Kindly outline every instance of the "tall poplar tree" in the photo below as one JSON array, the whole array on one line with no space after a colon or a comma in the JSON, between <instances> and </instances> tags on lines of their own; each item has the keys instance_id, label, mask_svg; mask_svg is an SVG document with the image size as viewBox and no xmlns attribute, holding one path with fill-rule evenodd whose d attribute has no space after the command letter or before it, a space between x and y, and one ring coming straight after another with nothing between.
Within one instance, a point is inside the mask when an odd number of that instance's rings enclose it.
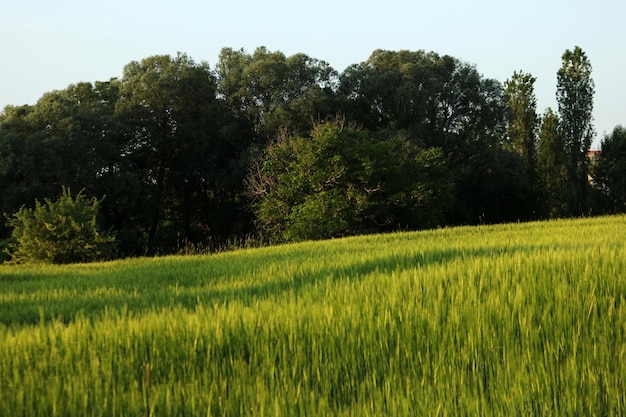
<instances>
[{"instance_id":1,"label":"tall poplar tree","mask_svg":"<svg viewBox=\"0 0 626 417\"><path fill-rule=\"evenodd\" d=\"M560 118L560 133L563 139L567 158L566 164L570 189L570 207L574 215L583 214L586 210L589 187L588 178L588 171L589 163L587 155L591 145L594 133L592 112L593 108L594 83L591 77L592 67L585 53L580 47L576 46L573 51L566 50L562 57L562 65L557 74L557 99Z\"/></svg>"}]
</instances>

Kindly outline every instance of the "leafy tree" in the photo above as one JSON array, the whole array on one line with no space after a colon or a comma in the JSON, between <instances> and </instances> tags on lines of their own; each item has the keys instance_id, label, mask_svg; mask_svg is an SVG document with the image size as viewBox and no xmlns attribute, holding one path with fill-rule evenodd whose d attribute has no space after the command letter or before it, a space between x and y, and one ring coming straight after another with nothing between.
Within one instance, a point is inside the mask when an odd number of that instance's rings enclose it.
<instances>
[{"instance_id":1,"label":"leafy tree","mask_svg":"<svg viewBox=\"0 0 626 417\"><path fill-rule=\"evenodd\" d=\"M66 171L79 164L68 164L69 160L64 160L65 155L61 138L56 134L52 132L52 126L38 122L39 107L35 106L7 107L0 123L0 182L3 186L1 195L3 212L13 213L19 209L22 205L32 203L36 198L53 197L57 192L60 183L70 178Z\"/></svg>"},{"instance_id":2,"label":"leafy tree","mask_svg":"<svg viewBox=\"0 0 626 417\"><path fill-rule=\"evenodd\" d=\"M229 145L221 140L219 122L221 114L220 106L216 98L216 83L214 75L205 63L197 64L185 54L178 54L175 58L167 55L150 57L138 62L131 62L125 67L120 89L120 98L115 109L130 128L126 134L125 147L122 151L125 160L130 161L140 178L142 185L141 196L144 200L142 221L146 237L145 246L147 253L168 252L174 248L177 238L190 239L194 226L205 223L202 211L214 192L215 175L220 175L224 168L221 164L226 163L231 159L223 153L228 151Z\"/></svg>"},{"instance_id":3,"label":"leafy tree","mask_svg":"<svg viewBox=\"0 0 626 417\"><path fill-rule=\"evenodd\" d=\"M8 252L12 262L19 263L31 262L60 263L87 262L111 258L116 248L115 236L108 232L104 232L98 227L97 218L101 201L94 198L89 199L81 192L73 199L69 189L64 187L62 194L56 202L45 198L44 204L37 200L34 209L23 207L16 213L11 216L7 216L9 225L13 230L12 234L13 242L9 245Z\"/></svg>"},{"instance_id":4,"label":"leafy tree","mask_svg":"<svg viewBox=\"0 0 626 417\"><path fill-rule=\"evenodd\" d=\"M536 160L535 152L537 144L537 131L539 124L539 120L536 113L537 102L534 92L534 85L536 78L531 75L516 71L510 79L505 82L505 94L507 106L507 114L508 118L507 131L508 137L513 147L522 157L524 161L528 175L535 176L535 171Z\"/></svg>"},{"instance_id":5,"label":"leafy tree","mask_svg":"<svg viewBox=\"0 0 626 417\"><path fill-rule=\"evenodd\" d=\"M314 121L325 119L336 112L334 105L335 87L337 83L337 73L325 62L300 53L289 57L278 51L273 52L264 47L258 47L253 54L248 54L244 50L222 49L216 69L220 94L234 113L247 120L253 128L256 141L265 144L269 138L275 137L281 130L286 130L294 134L304 134L310 130Z\"/></svg>"},{"instance_id":6,"label":"leafy tree","mask_svg":"<svg viewBox=\"0 0 626 417\"><path fill-rule=\"evenodd\" d=\"M611 134L605 136L602 142L601 153L598 160L593 168L593 179L597 187L606 198L609 212L626 212L626 128L620 126L616 126Z\"/></svg>"},{"instance_id":7,"label":"leafy tree","mask_svg":"<svg viewBox=\"0 0 626 417\"><path fill-rule=\"evenodd\" d=\"M23 205L33 201L37 193L31 196L32 190L30 185L40 183L39 179L42 174L39 169L44 157L39 161L35 161L31 151L40 147L39 141L29 140L31 134L33 130L27 117L32 111L32 106L22 106L18 107L8 106L0 116L0 188L2 192L0 196L1 203L0 210L4 213L12 213L16 211Z\"/></svg>"},{"instance_id":8,"label":"leafy tree","mask_svg":"<svg viewBox=\"0 0 626 417\"><path fill-rule=\"evenodd\" d=\"M537 216L541 212L542 198L542 192L537 170L537 137L540 120L536 112L537 102L534 91L535 78L531 74L515 71L512 77L504 83L507 112L507 138L511 148L521 157L521 166L509 165L509 168L516 167L510 172L511 178L519 178L515 194L519 196L521 191L525 196L524 202L511 198L519 204L508 208L511 213L519 213L519 207L525 207L526 215L522 215L518 219L530 219Z\"/></svg>"},{"instance_id":9,"label":"leafy tree","mask_svg":"<svg viewBox=\"0 0 626 417\"><path fill-rule=\"evenodd\" d=\"M481 153L487 147L492 147L502 141L504 109L502 86L496 81L482 78L474 66L462 62L450 56L441 56L433 52L417 51L395 51L376 50L365 62L351 66L341 75L339 91L343 101L342 109L347 118L372 131L391 130L406 132L412 141L424 148L441 147L452 166L461 165L477 153Z\"/></svg>"},{"instance_id":10,"label":"leafy tree","mask_svg":"<svg viewBox=\"0 0 626 417\"><path fill-rule=\"evenodd\" d=\"M36 200L54 199L61 184L103 199L100 209L105 226L118 232L120 254L168 253L185 243L204 243L241 236L253 232L253 213L263 234L282 239L314 238L452 223L496 222L531 218L539 213L539 201L546 201L546 212L555 217L586 212L588 162L586 155L593 133L591 122L593 87L590 62L580 48L564 53L557 88L560 119L553 113L545 114L539 139L533 76L518 71L503 86L497 81L483 78L476 67L449 56L423 51L374 51L366 61L349 67L340 76L325 62L300 53L290 56L261 47L249 54L242 50L223 49L215 71L183 54L156 56L128 63L120 80L70 85L64 90L47 93L33 106L7 107L0 115L0 210L11 214ZM609 170L601 167L594 174L608 191ZM538 173L546 198L539 199L534 172ZM0 240L10 235L9 227L0 228ZM340 115L348 121L318 122ZM244 195L246 171L251 194Z\"/></svg>"},{"instance_id":11,"label":"leafy tree","mask_svg":"<svg viewBox=\"0 0 626 417\"><path fill-rule=\"evenodd\" d=\"M339 92L346 117L375 132L389 131L404 132L409 140L421 148L438 148L442 150L454 182L455 210L450 219L456 223L468 223L477 222L482 214L491 211L501 212L504 208L495 210L496 201L478 197L488 197L479 190L487 188L482 183L486 178L485 173L495 172L496 156L505 136L505 107L502 85L495 80L483 79L474 66L462 62L452 57L424 51L391 51L377 50L363 63L351 66L341 75Z\"/></svg>"},{"instance_id":12,"label":"leafy tree","mask_svg":"<svg viewBox=\"0 0 626 417\"><path fill-rule=\"evenodd\" d=\"M594 82L591 77L592 67L585 53L580 47L576 46L573 51L566 50L562 57L562 65L557 74L557 99L560 117L560 133L563 137L567 159L566 164L570 186L570 207L574 215L584 214L589 190L588 175L589 162L587 156L594 134L594 128L592 123L593 97L595 90Z\"/></svg>"},{"instance_id":13,"label":"leafy tree","mask_svg":"<svg viewBox=\"0 0 626 417\"><path fill-rule=\"evenodd\" d=\"M254 206L258 228L271 239L286 240L317 239L377 231L434 226L443 222L444 214L451 204L450 182L441 153L436 150L421 151L401 136L377 139L366 132L349 127L341 120L318 124L312 131L310 138L285 136L269 145L262 159L254 166L249 178L250 192L255 199Z\"/></svg>"},{"instance_id":14,"label":"leafy tree","mask_svg":"<svg viewBox=\"0 0 626 417\"><path fill-rule=\"evenodd\" d=\"M124 137L127 127L115 111L119 96L120 82L115 79L105 82L71 84L65 89L44 94L35 105L16 108L7 108L0 120L0 182L2 186L2 212L15 214L23 205L30 205L36 199L56 198L61 184L76 189L83 189L90 195L108 197L102 202L101 212L105 226L119 231L120 249L125 254L142 252L137 246L136 232L145 199L141 194L140 180L126 155Z\"/></svg>"},{"instance_id":15,"label":"leafy tree","mask_svg":"<svg viewBox=\"0 0 626 417\"><path fill-rule=\"evenodd\" d=\"M538 172L545 195L544 211L551 217L562 217L570 214L569 189L567 167L567 155L564 142L559 127L559 117L552 109L548 108L545 112L542 119L538 143Z\"/></svg>"},{"instance_id":16,"label":"leafy tree","mask_svg":"<svg viewBox=\"0 0 626 417\"><path fill-rule=\"evenodd\" d=\"M47 93L33 106L7 107L0 117L0 208L3 212L13 213L37 199L54 198L60 185L83 189L90 195L108 197L102 203L101 211L105 224L118 232L121 253L128 255L150 252L168 252L177 246L177 241L208 241L241 230L251 215L244 210L243 181L250 156L246 127L233 117L223 100L217 100L215 78L206 64L198 65L183 54L176 57L154 57L127 65L124 79L71 85L64 90ZM4 226L0 231L0 239L6 238L11 232Z\"/></svg>"}]
</instances>

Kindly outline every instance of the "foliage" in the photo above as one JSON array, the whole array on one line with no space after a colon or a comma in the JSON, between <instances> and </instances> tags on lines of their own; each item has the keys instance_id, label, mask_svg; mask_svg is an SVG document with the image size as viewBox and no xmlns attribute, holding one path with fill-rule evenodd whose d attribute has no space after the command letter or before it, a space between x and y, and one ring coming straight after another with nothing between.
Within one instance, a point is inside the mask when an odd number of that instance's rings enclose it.
<instances>
[{"instance_id":1,"label":"foliage","mask_svg":"<svg viewBox=\"0 0 626 417\"><path fill-rule=\"evenodd\" d=\"M166 228L167 222L180 222L179 230L185 238L189 238L192 221L197 220L197 200L202 201L207 174L219 160L220 152L211 146L219 141L215 120L218 115L216 97L216 82L207 64L197 64L185 54L175 56L154 56L138 62L132 62L125 67L120 92L121 96L116 108L130 127L125 150L126 158L133 161L141 178L144 192L147 197L144 208L146 221L146 252L156 253L161 245L162 229Z\"/></svg>"},{"instance_id":2,"label":"foliage","mask_svg":"<svg viewBox=\"0 0 626 417\"><path fill-rule=\"evenodd\" d=\"M593 96L595 92L594 82L591 77L592 67L584 51L578 46L572 51L566 50L562 57L562 65L557 74L557 99L560 118L559 130L564 142L564 148L567 157L565 166L567 170L571 191L569 197L572 214L577 215L585 214L589 189L588 176L588 170L589 162L587 156L594 135L593 118Z\"/></svg>"},{"instance_id":3,"label":"foliage","mask_svg":"<svg viewBox=\"0 0 626 417\"><path fill-rule=\"evenodd\" d=\"M250 146L246 139L246 127L235 120L222 101L217 99L217 87L215 75L206 63L196 63L186 55L180 53L174 57L166 55L150 57L138 62L134 61L125 66L116 112L123 121L127 129L124 136L123 157L130 165L129 172L139 179L139 186L134 195L140 199L129 216L120 218L120 230L126 230L129 222L137 230L141 240L142 253L170 253L182 243L209 247L212 241L227 237L233 230L241 233L237 225L241 220L233 218L233 214L240 214L242 205L241 199L242 179L248 157L245 153Z\"/></svg>"},{"instance_id":4,"label":"foliage","mask_svg":"<svg viewBox=\"0 0 626 417\"><path fill-rule=\"evenodd\" d=\"M456 201L452 214L454 223L471 224L486 224L521 221L526 221L536 218L537 200L537 191L532 179L527 173L525 162L521 155L510 149L501 149L486 150L480 158L473 158L466 163L468 170L458 177L455 184Z\"/></svg>"},{"instance_id":5,"label":"foliage","mask_svg":"<svg viewBox=\"0 0 626 417\"><path fill-rule=\"evenodd\" d=\"M626 128L617 125L611 134L605 136L602 142L601 153L597 162L592 168L593 179L599 189L607 200L608 210L616 212L622 212L626 211Z\"/></svg>"},{"instance_id":6,"label":"foliage","mask_svg":"<svg viewBox=\"0 0 626 417\"><path fill-rule=\"evenodd\" d=\"M246 119L253 126L256 141L265 143L284 129L296 134L306 134L312 127L313 122L334 115L337 111L334 105L334 92L337 82L337 72L327 63L300 53L288 57L278 51L270 51L264 47L259 47L251 55L242 50L222 49L216 69L218 79L220 94L234 113Z\"/></svg>"},{"instance_id":7,"label":"foliage","mask_svg":"<svg viewBox=\"0 0 626 417\"><path fill-rule=\"evenodd\" d=\"M275 239L295 240L327 238L376 231L387 231L399 228L418 228L439 225L444 221L445 208L449 206L451 184L446 172L443 158L438 150L421 151L401 136L381 139L374 138L366 132L346 126L342 119L319 124L312 130L310 138L288 136L271 144L249 178L250 193L256 200L254 204L258 227Z\"/></svg>"},{"instance_id":8,"label":"foliage","mask_svg":"<svg viewBox=\"0 0 626 417\"><path fill-rule=\"evenodd\" d=\"M480 190L486 187L479 180L486 172L496 170L498 149L502 147L505 137L505 105L502 85L497 81L483 78L474 66L447 55L442 56L433 52L417 51L395 51L375 50L366 62L349 67L340 77L339 94L347 118L372 131L393 131L405 134L407 139L421 148L437 148L441 149L454 184L454 205L448 209L455 212L451 219L453 223L477 223L480 214L491 210L497 203ZM470 208L471 212L462 212L459 207Z\"/></svg>"},{"instance_id":9,"label":"foliage","mask_svg":"<svg viewBox=\"0 0 626 417\"><path fill-rule=\"evenodd\" d=\"M537 129L539 124L539 120L536 113L536 108L537 104L534 92L534 84L537 79L530 74L515 71L511 78L505 82L505 94L507 103L508 117L508 126L507 133L513 147L523 158L526 165L528 175L534 175L534 171L536 163L535 158L535 152L537 144Z\"/></svg>"},{"instance_id":10,"label":"foliage","mask_svg":"<svg viewBox=\"0 0 626 417\"><path fill-rule=\"evenodd\" d=\"M626 326L626 220L625 216L479 227L446 228L432 231L378 235L233 252L213 256L145 258L85 265L41 266L0 266L0 387L0 415L57 416L182 415L397 416L460 415L623 415L626 408Z\"/></svg>"},{"instance_id":11,"label":"foliage","mask_svg":"<svg viewBox=\"0 0 626 417\"><path fill-rule=\"evenodd\" d=\"M3 191L1 198L3 212L11 214L17 212L24 205L32 205L35 200L54 199L58 197L59 184L63 184L72 189L83 189L88 194L101 198L106 195L101 207L103 226L114 228L118 233L122 254L131 254L136 245L134 236L141 223L138 211L144 211L145 200L139 178L125 152L126 146L124 139L126 127L115 110L119 97L120 81L113 79L108 82L82 83L71 85L66 89L45 94L35 105L8 109L0 125L0 179Z\"/></svg>"},{"instance_id":12,"label":"foliage","mask_svg":"<svg viewBox=\"0 0 626 417\"><path fill-rule=\"evenodd\" d=\"M559 117L552 109L548 108L543 115L538 144L538 173L546 195L545 204L545 211L549 217L562 217L571 215L570 202L568 198L569 194L569 184L566 165L567 161L567 155L564 142L563 137L559 129Z\"/></svg>"},{"instance_id":13,"label":"foliage","mask_svg":"<svg viewBox=\"0 0 626 417\"><path fill-rule=\"evenodd\" d=\"M111 258L116 248L115 236L111 233L101 231L97 223L97 217L100 205L100 201L94 198L89 200L82 192L72 198L69 188L64 187L62 194L56 202L45 198L44 204L37 200L34 209L23 207L16 213L8 219L8 224L13 230L12 234L13 242L9 247L8 252L11 257L11 262L18 263L38 262L49 263L63 263L88 262Z\"/></svg>"},{"instance_id":14,"label":"foliage","mask_svg":"<svg viewBox=\"0 0 626 417\"><path fill-rule=\"evenodd\" d=\"M435 147L442 148L446 157L456 166L480 151L481 148L493 146L502 140L503 105L502 88L497 81L483 78L474 66L447 55L441 56L433 52L402 50L398 51L375 50L364 63L352 65L340 77L339 93L344 102L343 108L347 118L372 131L389 130L407 132L410 139L425 148Z\"/></svg>"},{"instance_id":15,"label":"foliage","mask_svg":"<svg viewBox=\"0 0 626 417\"><path fill-rule=\"evenodd\" d=\"M103 226L117 232L120 256L176 253L181 247L214 250L234 241L283 238L288 222L299 237L327 236L443 225L486 223L588 214L587 150L592 133L593 84L590 63L582 50L566 51L557 82L559 117L546 117L538 140L534 76L518 71L505 84L483 77L475 66L453 57L425 51L374 51L366 61L349 66L341 75L324 61L299 53L291 56L259 46L253 53L224 47L214 69L204 62L198 63L185 54L153 56L127 64L120 79L73 84L62 90L45 93L35 105L5 107L0 116L0 211L11 215L36 200L55 199L61 184L103 200L100 211ZM311 152L312 145L300 144L318 123L335 118L345 119L345 125L358 127L361 131L345 145L355 156L328 148L345 172L328 185L315 189L308 181L334 174L323 162L313 164L310 155L297 162L310 171L300 192L307 200L285 194L286 201L267 202L267 220L275 216L286 221L253 223L260 199L251 202L246 185L246 172L262 172L255 162L263 155L279 152L275 138L291 138L283 151L287 169L294 152ZM9 228L0 224L0 242L11 236Z\"/></svg>"}]
</instances>

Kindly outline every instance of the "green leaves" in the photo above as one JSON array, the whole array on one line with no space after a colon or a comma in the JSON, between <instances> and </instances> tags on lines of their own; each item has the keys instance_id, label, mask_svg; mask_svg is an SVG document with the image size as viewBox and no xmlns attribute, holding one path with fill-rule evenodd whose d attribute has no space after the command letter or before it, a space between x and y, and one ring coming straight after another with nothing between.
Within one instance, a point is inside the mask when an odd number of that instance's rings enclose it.
<instances>
[{"instance_id":1,"label":"green leaves","mask_svg":"<svg viewBox=\"0 0 626 417\"><path fill-rule=\"evenodd\" d=\"M516 71L513 75L511 79L505 82L505 93L507 101L508 117L508 137L515 150L523 157L531 173L534 163L538 125L539 121L536 112L537 103L534 91L534 85L536 78L531 75Z\"/></svg>"},{"instance_id":2,"label":"green leaves","mask_svg":"<svg viewBox=\"0 0 626 417\"><path fill-rule=\"evenodd\" d=\"M402 137L376 138L365 132L346 126L344 121L337 120L316 125L309 138L286 137L269 145L257 170L252 170L248 181L250 194L256 199L254 206L258 228L276 240L288 240L319 239L370 232L378 232L404 228L418 228L440 224L451 199L451 180L445 168L445 160L439 150L421 151Z\"/></svg>"},{"instance_id":3,"label":"green leaves","mask_svg":"<svg viewBox=\"0 0 626 417\"><path fill-rule=\"evenodd\" d=\"M621 126L617 126L610 135L606 135L602 143L602 151L596 164L592 164L592 172L593 178L599 189L606 199L607 208L611 211L622 212L626 209L626 128Z\"/></svg>"},{"instance_id":4,"label":"green leaves","mask_svg":"<svg viewBox=\"0 0 626 417\"><path fill-rule=\"evenodd\" d=\"M576 46L573 51L566 50L562 57L562 65L557 74L557 99L560 118L559 131L563 138L566 152L568 159L565 165L571 190L569 197L572 214L576 215L585 214L586 210L589 187L588 180L588 162L586 154L590 148L594 133L593 120L593 96L595 92L595 86L591 74L592 67L585 53L580 47Z\"/></svg>"},{"instance_id":5,"label":"green leaves","mask_svg":"<svg viewBox=\"0 0 626 417\"><path fill-rule=\"evenodd\" d=\"M314 120L324 118L337 112L333 107L334 89L338 75L326 62L313 58L301 53L288 57L278 51L270 51L264 47L258 47L252 55L242 50L236 51L230 48L224 48L221 52L216 70L221 94L233 112L247 119L254 127L260 141L265 142L276 136L282 130L288 130L296 134L304 134L311 128Z\"/></svg>"},{"instance_id":6,"label":"green leaves","mask_svg":"<svg viewBox=\"0 0 626 417\"><path fill-rule=\"evenodd\" d=\"M153 56L127 64L120 80L70 85L67 89L46 93L35 106L7 107L0 116L0 212L12 213L36 200L56 197L60 183L98 198L108 196L102 207L103 222L118 232L121 255L169 254L186 244L217 248L226 242L269 234L280 237L293 225L301 225L289 236L330 236L407 228L418 228L449 224L468 224L535 219L549 213L556 216L589 213L583 206L588 188L585 152L589 142L593 87L590 64L580 48L564 53L558 88L559 116L553 136L537 141L538 121L532 76L518 71L503 87L499 81L484 78L475 66L453 57L425 51L374 51L366 61L350 66L340 75L323 61L298 53L291 56L261 47L252 52L224 48L214 69L183 54ZM9 237L9 229L0 225L0 241ZM321 123L341 117L347 124ZM245 195L246 170L252 173L247 176L249 196ZM257 217L260 230L252 226L253 215Z\"/></svg>"},{"instance_id":7,"label":"green leaves","mask_svg":"<svg viewBox=\"0 0 626 417\"><path fill-rule=\"evenodd\" d=\"M12 235L13 241L7 251L14 263L38 262L49 263L62 263L85 262L111 258L116 248L116 240L113 234L101 231L97 224L97 217L100 201L94 198L89 200L80 192L74 199L71 195L70 190L64 187L61 197L54 202L48 199L43 203L36 201L35 208L31 209L23 207L16 213L8 219L8 224L13 230Z\"/></svg>"}]
</instances>

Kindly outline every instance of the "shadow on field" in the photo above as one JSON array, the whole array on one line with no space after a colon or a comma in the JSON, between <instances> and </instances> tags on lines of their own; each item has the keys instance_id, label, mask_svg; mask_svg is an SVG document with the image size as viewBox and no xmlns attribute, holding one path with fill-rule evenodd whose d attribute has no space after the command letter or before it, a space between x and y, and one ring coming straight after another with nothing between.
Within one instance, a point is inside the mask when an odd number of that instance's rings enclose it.
<instances>
[{"instance_id":1,"label":"shadow on field","mask_svg":"<svg viewBox=\"0 0 626 417\"><path fill-rule=\"evenodd\" d=\"M370 259L363 261L358 261L324 268L318 271L311 271L303 270L290 273L291 267L287 265L284 279L261 284L252 284L237 288L231 288L220 291L212 290L203 293L207 300L217 302L228 300L236 300L241 302L252 301L272 297L279 297L285 293L296 293L304 291L309 287L332 281L354 281L359 280L371 274L388 274L399 271L423 268L434 265L441 265L456 261L461 261L479 258L494 258L505 254L510 256L520 252L537 249L533 247L523 247L519 246L504 248L454 249L416 252L411 254L392 254L384 256L374 256Z\"/></svg>"},{"instance_id":2,"label":"shadow on field","mask_svg":"<svg viewBox=\"0 0 626 417\"><path fill-rule=\"evenodd\" d=\"M102 281L92 276L52 279L57 282L39 283L41 295L29 297L26 289L22 286L20 295L13 300L6 296L0 304L0 323L9 326L33 325L56 319L66 324L79 315L93 320L115 311L136 315L151 311L157 312L174 308L194 309L199 305L226 305L232 303L250 305L258 301L271 298L280 298L288 293L297 296L312 286L322 285L334 281L355 281L372 274L388 274L393 272L479 258L490 258L537 250L537 246L486 247L393 253L378 256L372 251L372 256L364 260L346 254L353 261L342 262L340 258L332 259L337 265L324 265L316 270L301 267L287 258L277 259L254 268L241 266L241 276L237 277L237 269L222 276L218 267L215 272L198 262L194 265L185 265L184 259L170 269L165 268L157 262L152 266L145 267L142 276L131 280L125 280L108 277ZM255 277L263 276L268 266L279 272L278 277L267 282L255 282ZM8 290L18 282L8 281ZM185 276L180 276L180 270L185 271ZM37 285L33 284L32 292Z\"/></svg>"},{"instance_id":3,"label":"shadow on field","mask_svg":"<svg viewBox=\"0 0 626 417\"><path fill-rule=\"evenodd\" d=\"M337 261L335 265L327 265L317 270L307 269L298 269L286 259L282 260L285 265L280 279L274 279L270 282L254 283L253 279L243 279L244 285L238 286L233 285L223 289L191 286L189 294L176 298L180 305L193 309L199 302L205 305L224 304L231 302L238 302L244 305L250 305L257 301L273 298L277 299L288 294L300 295L306 292L309 288L335 282L353 282L358 281L372 274L386 274L447 264L481 259L487 262L502 257L513 257L521 253L530 253L546 250L554 250L556 247L540 244L508 244L470 248L456 248L432 250L417 250L413 252L401 252L378 255L373 251L370 258L342 263ZM565 245L560 245L558 250L566 250ZM346 254L351 260L359 257ZM464 268L455 268L460 272Z\"/></svg>"}]
</instances>

